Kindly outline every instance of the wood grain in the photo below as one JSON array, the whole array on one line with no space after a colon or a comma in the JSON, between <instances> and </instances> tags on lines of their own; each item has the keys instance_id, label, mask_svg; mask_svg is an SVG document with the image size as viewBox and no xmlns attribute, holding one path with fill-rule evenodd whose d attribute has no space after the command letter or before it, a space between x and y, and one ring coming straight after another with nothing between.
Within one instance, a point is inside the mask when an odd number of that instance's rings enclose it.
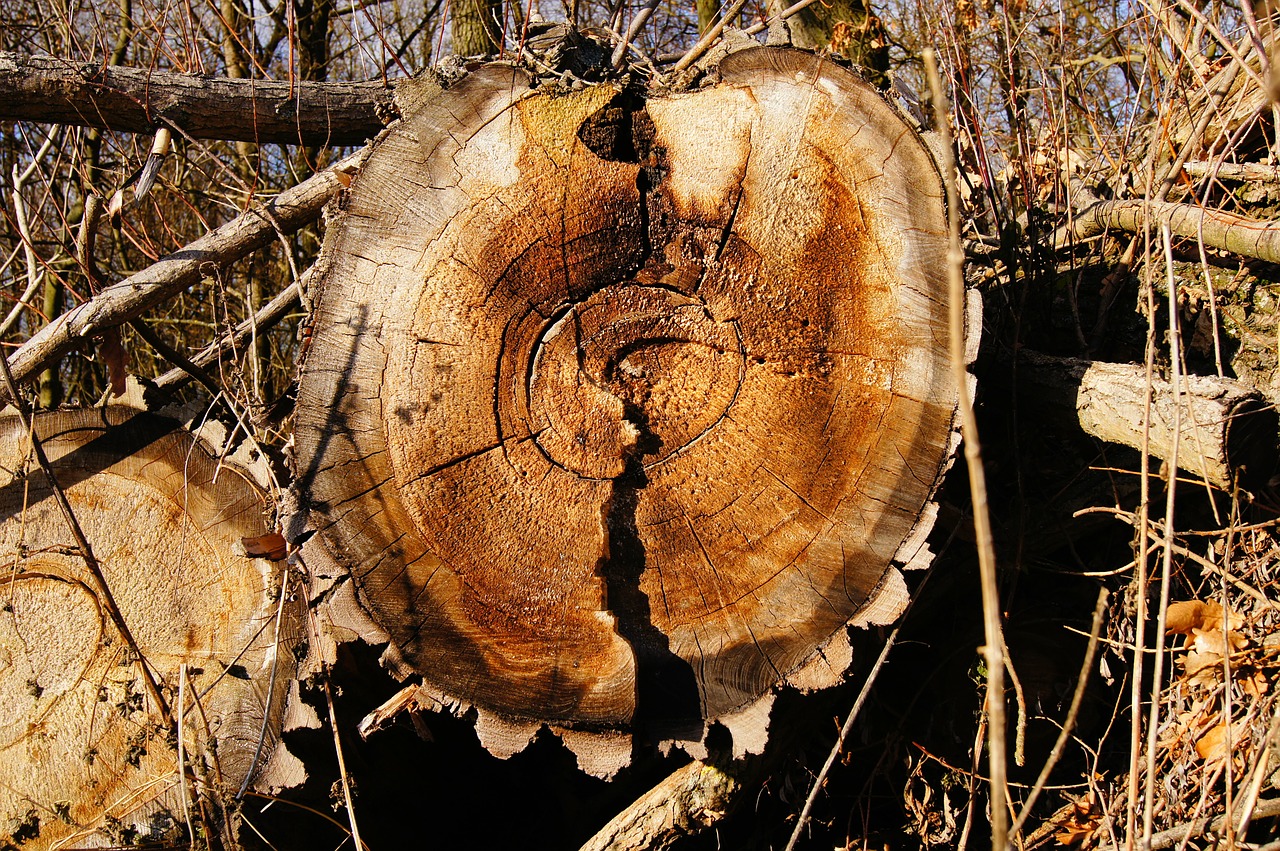
<instances>
[{"instance_id":1,"label":"wood grain","mask_svg":"<svg viewBox=\"0 0 1280 851\"><path fill-rule=\"evenodd\" d=\"M811 685L830 685L845 666L808 668L864 609L889 620L904 598L894 556L912 534L949 457L956 396L947 376L943 265L945 221L938 170L918 137L869 87L847 71L804 52L759 48L730 55L719 67L720 83L692 92L657 95L605 85L557 96L535 93L523 71L490 64L404 118L374 150L329 231L318 275L322 289L299 391L296 437L299 487L326 546L352 573L362 603L391 636L394 649L442 702L474 706L530 734L538 725L699 743L715 719L758 747L773 687L804 669Z\"/></svg>"},{"instance_id":2,"label":"wood grain","mask_svg":"<svg viewBox=\"0 0 1280 851\"><path fill-rule=\"evenodd\" d=\"M239 540L266 532L264 494L251 479L216 458L168 419L123 408L55 412L36 417L35 426L139 649L177 715L180 668L188 666L182 733L188 764L189 810L199 812L199 798L229 800L271 751L270 730L262 748L264 716L280 713L290 641L277 646L280 565L244 556ZM14 417L0 418L0 557L5 567L0 583L0 824L23 850L185 835L175 735L147 699L137 665L103 612L65 522L55 506L44 476L29 457L30 443ZM203 796L194 795L197 776L203 782Z\"/></svg>"}]
</instances>

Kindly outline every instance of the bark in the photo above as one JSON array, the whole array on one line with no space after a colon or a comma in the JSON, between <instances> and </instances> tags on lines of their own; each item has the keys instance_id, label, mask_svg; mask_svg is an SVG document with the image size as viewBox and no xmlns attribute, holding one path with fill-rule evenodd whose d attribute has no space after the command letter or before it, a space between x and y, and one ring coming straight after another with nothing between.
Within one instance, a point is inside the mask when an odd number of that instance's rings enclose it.
<instances>
[{"instance_id":1,"label":"bark","mask_svg":"<svg viewBox=\"0 0 1280 851\"><path fill-rule=\"evenodd\" d=\"M194 76L94 64L75 63L51 57L26 57L0 52L0 121L29 121L80 126L135 133L153 133L157 126L166 125L189 137L263 143L341 146L359 145L378 134L392 113L392 91L382 82L345 83L283 82Z\"/></svg>"},{"instance_id":2,"label":"bark","mask_svg":"<svg viewBox=\"0 0 1280 851\"><path fill-rule=\"evenodd\" d=\"M672 847L681 840L701 832L721 819L734 805L742 785L739 775L744 773L743 767L735 765L725 769L710 763L695 761L677 770L615 817L581 847L579 851L655 851Z\"/></svg>"},{"instance_id":3,"label":"bark","mask_svg":"<svg viewBox=\"0 0 1280 851\"><path fill-rule=\"evenodd\" d=\"M1148 443L1149 453L1169 463L1173 460L1175 410L1180 410L1177 464L1182 470L1226 489L1239 476L1245 484L1263 482L1274 472L1277 429L1277 413L1258 391L1230 379L1202 376L1184 376L1180 394L1168 381L1158 377L1152 380L1152 404ZM1142 448L1147 380L1144 365L1103 363L1055 358L1024 350L1019 356L1018 373L1022 382L1029 382L1035 398L1054 406L1070 406L1084 431L1100 439L1138 449Z\"/></svg>"},{"instance_id":4,"label":"bark","mask_svg":"<svg viewBox=\"0 0 1280 851\"><path fill-rule=\"evenodd\" d=\"M453 52L460 56L484 56L497 53L501 43L502 25L501 17L502 7L501 0L459 0L453 5L451 31Z\"/></svg>"},{"instance_id":5,"label":"bark","mask_svg":"<svg viewBox=\"0 0 1280 851\"><path fill-rule=\"evenodd\" d=\"M265 493L233 463L219 458L168 419L120 407L39 414L34 424L76 517L98 558L108 589L182 729L175 733L146 695L139 668L110 622L43 474L30 462L30 445L15 416L0 419L0 555L5 564L0 642L0 824L23 838L22 851L185 835L185 812L206 830L224 831L212 807L231 798L273 752L272 733L280 716L297 614L279 605L283 565L245 556L241 540L268 532ZM176 746L180 734L187 777L182 781Z\"/></svg>"},{"instance_id":6,"label":"bark","mask_svg":"<svg viewBox=\"0 0 1280 851\"><path fill-rule=\"evenodd\" d=\"M753 47L723 60L720 84L677 96L647 96L603 84L559 97L534 94L523 71L490 65L414 109L376 148L325 238L313 341L300 378L295 437L298 488L323 546L354 578L360 602L392 642L385 660L399 674L424 678L416 705L475 706L482 743L504 757L522 748L545 722L561 732L589 771L607 775L629 761L633 731L648 740L677 740L694 754L712 721L730 729L736 756L763 747L773 689L785 680L816 688L838 682L849 661L846 627L895 618L906 592L893 560L920 547L923 511L950 456L956 398L946 363L945 267L946 227L939 174L924 145L874 91L850 72L804 52Z\"/></svg>"},{"instance_id":7,"label":"bark","mask_svg":"<svg viewBox=\"0 0 1280 851\"><path fill-rule=\"evenodd\" d=\"M128 322L163 301L198 282L207 271L235 261L267 245L280 233L289 234L318 218L325 204L343 187L346 172L354 168L360 154L356 155L284 192L260 208L249 211L127 279L102 290L96 296L55 319L10 356L10 366L17 381L26 381L93 335ZM0 402L8 396L0 390Z\"/></svg>"},{"instance_id":8,"label":"bark","mask_svg":"<svg viewBox=\"0 0 1280 851\"><path fill-rule=\"evenodd\" d=\"M1054 239L1055 244L1064 244L1068 238L1084 239L1113 229L1136 233L1149 226L1167 224L1174 236L1203 241L1206 246L1273 263L1280 262L1280 222L1256 220L1224 211L1215 211L1189 204L1137 200L1102 201L1085 209L1075 219L1072 226L1063 229Z\"/></svg>"}]
</instances>

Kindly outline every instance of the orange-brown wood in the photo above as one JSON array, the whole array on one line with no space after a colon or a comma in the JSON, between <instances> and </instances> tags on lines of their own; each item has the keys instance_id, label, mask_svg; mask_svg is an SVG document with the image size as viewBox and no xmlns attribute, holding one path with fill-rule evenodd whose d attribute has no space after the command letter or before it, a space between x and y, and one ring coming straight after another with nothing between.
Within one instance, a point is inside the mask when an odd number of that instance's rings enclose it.
<instances>
[{"instance_id":1,"label":"orange-brown wood","mask_svg":"<svg viewBox=\"0 0 1280 851\"><path fill-rule=\"evenodd\" d=\"M711 721L720 720L746 742L778 684L830 685L849 662L837 649L848 623L892 619L905 596L894 559L913 532L950 455L956 395L946 367L943 194L936 166L918 136L875 92L850 72L807 53L759 47L723 59L718 83L687 93L643 93L605 84L566 94L535 93L523 70L488 65L406 115L375 148L326 236L312 342L300 383L296 429L298 484L326 549L352 573L359 602L389 634L393 651L440 702L471 705L528 737L539 723L601 735L638 728L655 737L700 741Z\"/></svg>"}]
</instances>

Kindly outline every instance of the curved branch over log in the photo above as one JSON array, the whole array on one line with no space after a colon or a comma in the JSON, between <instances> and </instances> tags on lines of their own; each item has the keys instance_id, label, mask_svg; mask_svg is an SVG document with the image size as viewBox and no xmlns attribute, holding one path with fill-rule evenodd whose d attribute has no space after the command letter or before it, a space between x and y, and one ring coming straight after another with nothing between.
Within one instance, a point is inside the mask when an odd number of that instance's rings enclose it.
<instances>
[{"instance_id":1,"label":"curved branch over log","mask_svg":"<svg viewBox=\"0 0 1280 851\"><path fill-rule=\"evenodd\" d=\"M318 219L326 203L342 188L365 154L360 152L280 194L259 208L252 209L123 281L102 289L97 295L55 319L25 342L8 360L16 381L27 381L95 333L127 323L168 298L196 284L206 274L268 245L278 233L289 234ZM0 404L8 400L8 394L0 387Z\"/></svg>"},{"instance_id":2,"label":"curved branch over log","mask_svg":"<svg viewBox=\"0 0 1280 851\"><path fill-rule=\"evenodd\" d=\"M187 75L89 63L75 63L49 56L27 56L0 51L0 121L29 121L137 133L153 133L159 126L169 126L192 138L315 146L360 146L378 134L394 114L393 90L384 82L333 83L261 81Z\"/></svg>"},{"instance_id":3,"label":"curved branch over log","mask_svg":"<svg viewBox=\"0 0 1280 851\"><path fill-rule=\"evenodd\" d=\"M1273 263L1280 263L1280 222L1261 221L1223 211L1215 211L1187 204L1138 200L1101 201L1081 211L1070 226L1054 236L1054 244L1062 246L1070 239L1084 239L1113 229L1136 233L1150 224L1167 223L1173 235L1189 239L1202 239L1206 246Z\"/></svg>"},{"instance_id":4,"label":"curved branch over log","mask_svg":"<svg viewBox=\"0 0 1280 851\"><path fill-rule=\"evenodd\" d=\"M644 741L677 741L695 755L713 721L729 728L737 756L763 747L774 688L788 682L815 689L837 683L850 662L846 627L896 618L907 592L894 561L916 551L932 517L925 509L952 451L956 393L947 368L944 199L937 167L916 135L872 89L847 70L800 51L751 47L721 61L719 85L663 96L604 85L556 96L534 92L523 70L489 64L410 113L378 143L326 235L313 340L299 383L295 442L299 489L325 548L350 571L361 603L391 638L385 660L399 676L422 675L423 705L475 706L485 747L504 757L523 748L544 723L559 731L589 771L608 775L630 760L633 731Z\"/></svg>"},{"instance_id":5,"label":"curved branch over log","mask_svg":"<svg viewBox=\"0 0 1280 851\"><path fill-rule=\"evenodd\" d=\"M172 420L122 407L48 413L37 416L33 424L80 525L99 558L102 573L145 663L160 682L178 728L167 723L145 697L138 666L110 623L44 476L30 458L31 443L15 416L0 417L0 796L0 827L19 835L22 851L186 836L186 811L209 832L230 830L210 809L232 798L270 756L291 666L297 612L282 603L283 565L247 557L241 540L266 534L268 501L260 487L238 467L218 458Z\"/></svg>"}]
</instances>

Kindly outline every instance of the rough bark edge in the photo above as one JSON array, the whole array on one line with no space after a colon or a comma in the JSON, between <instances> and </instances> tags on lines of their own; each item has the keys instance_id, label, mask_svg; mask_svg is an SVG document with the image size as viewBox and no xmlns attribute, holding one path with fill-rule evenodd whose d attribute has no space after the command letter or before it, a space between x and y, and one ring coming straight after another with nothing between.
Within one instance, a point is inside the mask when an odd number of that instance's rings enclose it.
<instances>
[{"instance_id":1,"label":"rough bark edge","mask_svg":"<svg viewBox=\"0 0 1280 851\"><path fill-rule=\"evenodd\" d=\"M357 726L365 738L405 711L443 711L460 717L475 712L477 733L487 750L504 759L522 751L544 727L560 737L577 758L583 771L607 779L631 762L632 737L614 730L604 734L521 719L509 719L474 706L424 681L404 661L385 630L374 622L368 604L362 601L348 574L327 551L320 555L323 543L315 542L310 559L326 563L347 581L331 582L313 597L313 606L320 606L331 629L352 639L357 638L385 647L380 662L398 680L418 679L368 715ZM934 556L925 543L938 515L936 493L956 457L960 441L958 406L953 414L947 451L942 459L930 493L916 523L887 566L884 578L862 610L814 651L810 659L754 701L733 712L706 722L722 724L731 734L735 760L762 752L767 742L771 708L782 686L796 687L806 692L832 687L843 680L853 659L848 628L890 624L900 616L910 598L898 566L914 570L929 566ZM982 298L976 290L967 290L965 308L965 362L971 367L978 355L981 338ZM893 103L880 94L880 98L920 143L937 168L936 140L928 137ZM444 90L436 80L421 88L397 93L397 103L405 113L415 104L437 96ZM676 746L698 761L708 757L704 736L699 742L665 740L658 745L665 752ZM302 536L310 527L309 510L297 504L289 540ZM320 281L331 258L323 250L313 269ZM717 61L743 49L760 46L754 43L731 46ZM976 393L976 377L970 373L966 391L972 401ZM336 650L336 643L327 642L326 659ZM308 292L309 307L320 296ZM366 150L365 157L377 146L378 139Z\"/></svg>"},{"instance_id":2,"label":"rough bark edge","mask_svg":"<svg viewBox=\"0 0 1280 851\"><path fill-rule=\"evenodd\" d=\"M324 83L304 81L247 80L166 72L67 60L49 56L24 56L11 52L0 52L0 121L29 121L133 133L153 133L158 127L169 127L190 138L316 146L356 146L377 135L393 114L391 82Z\"/></svg>"}]
</instances>

